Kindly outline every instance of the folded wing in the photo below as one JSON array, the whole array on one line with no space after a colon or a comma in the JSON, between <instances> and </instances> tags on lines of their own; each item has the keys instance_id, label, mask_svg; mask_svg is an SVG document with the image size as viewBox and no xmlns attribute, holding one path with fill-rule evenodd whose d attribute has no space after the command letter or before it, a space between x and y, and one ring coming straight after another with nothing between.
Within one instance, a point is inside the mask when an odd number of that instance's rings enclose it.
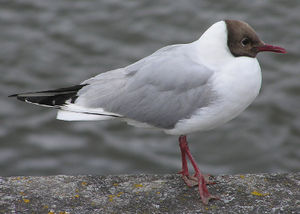
<instances>
[{"instance_id":1,"label":"folded wing","mask_svg":"<svg viewBox=\"0 0 300 214\"><path fill-rule=\"evenodd\" d=\"M193 52L181 50L186 47L182 44L165 48L127 67L109 72L104 73L97 76L82 83L87 85L78 92L79 97L74 104L90 108L100 108L108 112L112 112L128 119L142 123L146 123L156 127L167 129L172 129L179 120L188 118L199 108L209 105L212 101L214 92L211 90L210 79L214 72L201 64L194 61L192 56L183 53L193 53Z\"/></svg>"}]
</instances>

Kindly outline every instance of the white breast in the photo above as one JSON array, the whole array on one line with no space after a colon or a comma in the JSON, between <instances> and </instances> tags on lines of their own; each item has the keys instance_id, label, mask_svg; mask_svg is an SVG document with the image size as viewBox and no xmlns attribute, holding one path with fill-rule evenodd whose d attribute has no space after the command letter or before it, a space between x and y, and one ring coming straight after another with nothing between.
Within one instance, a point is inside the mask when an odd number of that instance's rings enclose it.
<instances>
[{"instance_id":1,"label":"white breast","mask_svg":"<svg viewBox=\"0 0 300 214\"><path fill-rule=\"evenodd\" d=\"M230 62L225 64L222 68L220 67L212 79L212 85L218 97L215 102L208 106L197 110L191 118L182 120L177 123L174 129L168 130L164 130L166 133L175 135L191 133L197 131L209 130L217 127L236 117L250 105L258 94L261 86L261 70L258 62L256 58L242 57L234 57Z\"/></svg>"}]
</instances>

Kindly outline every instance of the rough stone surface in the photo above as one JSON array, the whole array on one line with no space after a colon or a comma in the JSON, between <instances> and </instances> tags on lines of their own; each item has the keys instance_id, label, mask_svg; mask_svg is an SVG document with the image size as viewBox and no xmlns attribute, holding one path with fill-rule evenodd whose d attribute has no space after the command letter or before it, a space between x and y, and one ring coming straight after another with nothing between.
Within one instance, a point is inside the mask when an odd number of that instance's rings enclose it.
<instances>
[{"instance_id":1,"label":"rough stone surface","mask_svg":"<svg viewBox=\"0 0 300 214\"><path fill-rule=\"evenodd\" d=\"M300 173L292 174L266 174L226 175L215 177L216 184L208 187L211 193L219 196L221 200L210 201L209 205L203 205L200 200L197 188L188 188L181 179L179 175L132 175L110 176L65 176L65 175L41 177L0 177L0 213L47 213L51 214L56 213L135 213L300 213Z\"/></svg>"}]
</instances>

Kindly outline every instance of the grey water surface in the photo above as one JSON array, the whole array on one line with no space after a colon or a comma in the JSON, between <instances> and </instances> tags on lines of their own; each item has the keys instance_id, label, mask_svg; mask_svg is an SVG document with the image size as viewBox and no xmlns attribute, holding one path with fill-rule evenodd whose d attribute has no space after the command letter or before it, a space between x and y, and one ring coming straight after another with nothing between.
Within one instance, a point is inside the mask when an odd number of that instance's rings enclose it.
<instances>
[{"instance_id":1,"label":"grey water surface","mask_svg":"<svg viewBox=\"0 0 300 214\"><path fill-rule=\"evenodd\" d=\"M241 1L226 0L222 1L174 0L151 1L121 0L0 0L0 172L0 176L20 175L85 174L170 173L176 173L181 167L180 153L176 136L169 136L159 131L132 127L118 121L86 122L66 122L56 120L55 110L22 103L6 96L14 93L40 90L71 86L102 72L128 65L164 46L176 43L186 43L196 40L212 23L226 18L244 20L254 27L258 34L265 42L282 46L287 49L288 54L263 53L258 56L263 73L263 85L260 95L252 105L237 118L225 125L212 131L189 135L190 147L202 171L213 174L230 173L277 172L291 172L300 170L300 1L263 0Z\"/></svg>"}]
</instances>

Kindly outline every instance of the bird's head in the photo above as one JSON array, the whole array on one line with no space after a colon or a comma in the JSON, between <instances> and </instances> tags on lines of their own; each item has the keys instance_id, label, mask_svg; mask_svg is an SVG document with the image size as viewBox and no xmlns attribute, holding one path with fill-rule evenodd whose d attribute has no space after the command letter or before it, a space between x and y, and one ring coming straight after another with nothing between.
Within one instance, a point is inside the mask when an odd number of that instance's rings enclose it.
<instances>
[{"instance_id":1,"label":"bird's head","mask_svg":"<svg viewBox=\"0 0 300 214\"><path fill-rule=\"evenodd\" d=\"M241 21L233 20L225 20L226 25L227 29L227 44L229 49L232 54L233 55L237 57L240 56L256 57L256 56L259 52L266 51L274 52L279 53L286 53L285 49L278 46L268 45L270 44L265 44L258 36L252 27L246 23Z\"/></svg>"}]
</instances>

